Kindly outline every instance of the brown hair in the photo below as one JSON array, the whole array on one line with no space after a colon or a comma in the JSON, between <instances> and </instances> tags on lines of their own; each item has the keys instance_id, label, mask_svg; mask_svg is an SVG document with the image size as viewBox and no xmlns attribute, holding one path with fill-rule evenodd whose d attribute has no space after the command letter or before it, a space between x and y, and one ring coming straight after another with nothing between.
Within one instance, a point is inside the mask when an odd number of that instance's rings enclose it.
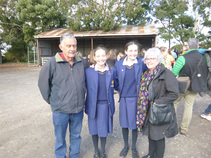
<instances>
[{"instance_id":1,"label":"brown hair","mask_svg":"<svg viewBox=\"0 0 211 158\"><path fill-rule=\"evenodd\" d=\"M118 54L118 50L116 49L111 49L108 54L109 54L109 59L116 59Z\"/></svg>"},{"instance_id":2,"label":"brown hair","mask_svg":"<svg viewBox=\"0 0 211 158\"><path fill-rule=\"evenodd\" d=\"M125 45L125 49L127 52L128 47L131 45L137 45L138 49L138 51L139 53L140 45L138 42L139 41L131 41L129 42Z\"/></svg>"}]
</instances>

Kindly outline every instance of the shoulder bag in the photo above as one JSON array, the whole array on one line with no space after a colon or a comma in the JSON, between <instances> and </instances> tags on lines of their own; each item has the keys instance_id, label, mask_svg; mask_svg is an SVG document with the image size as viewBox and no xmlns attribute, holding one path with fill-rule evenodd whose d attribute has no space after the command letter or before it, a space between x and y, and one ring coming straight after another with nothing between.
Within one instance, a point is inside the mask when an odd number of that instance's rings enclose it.
<instances>
[{"instance_id":1,"label":"shoulder bag","mask_svg":"<svg viewBox=\"0 0 211 158\"><path fill-rule=\"evenodd\" d=\"M182 93L186 93L190 86L191 81L189 76L179 76L181 77L177 77L178 84L179 88L179 92ZM203 58L203 56L202 56L194 72L192 76L192 80L195 75L196 73L196 71L198 68Z\"/></svg>"},{"instance_id":2,"label":"shoulder bag","mask_svg":"<svg viewBox=\"0 0 211 158\"><path fill-rule=\"evenodd\" d=\"M162 125L170 123L173 121L173 117L172 110L173 106L170 102L170 104L158 104L151 102L151 105L149 111L149 120L152 125Z\"/></svg>"}]
</instances>

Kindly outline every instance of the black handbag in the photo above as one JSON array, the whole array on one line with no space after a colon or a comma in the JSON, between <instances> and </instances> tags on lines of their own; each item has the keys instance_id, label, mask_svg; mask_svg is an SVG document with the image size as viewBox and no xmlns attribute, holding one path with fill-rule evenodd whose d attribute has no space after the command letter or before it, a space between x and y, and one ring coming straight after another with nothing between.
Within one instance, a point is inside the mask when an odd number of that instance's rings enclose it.
<instances>
[{"instance_id":1,"label":"black handbag","mask_svg":"<svg viewBox=\"0 0 211 158\"><path fill-rule=\"evenodd\" d=\"M151 101L151 105L149 109L149 122L153 125L162 125L170 123L173 121L173 116L172 109L173 107L174 109L173 104L160 104L152 103Z\"/></svg>"}]
</instances>

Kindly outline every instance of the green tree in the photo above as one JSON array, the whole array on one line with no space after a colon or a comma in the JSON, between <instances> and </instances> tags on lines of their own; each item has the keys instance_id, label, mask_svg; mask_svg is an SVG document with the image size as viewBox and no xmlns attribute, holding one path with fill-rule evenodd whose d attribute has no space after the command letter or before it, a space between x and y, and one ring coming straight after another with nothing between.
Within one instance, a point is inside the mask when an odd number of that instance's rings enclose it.
<instances>
[{"instance_id":1,"label":"green tree","mask_svg":"<svg viewBox=\"0 0 211 158\"><path fill-rule=\"evenodd\" d=\"M154 15L157 19L156 22L160 22L162 25L160 29L159 28L159 33L163 39L168 40L170 40L169 41L173 39L177 41L179 43L183 45L191 37L196 37L200 39L200 41L204 41L207 37L203 35L202 31L205 26L210 27L210 23L209 19L211 14L210 13L210 6L211 0L195 0L191 1L193 2L192 6L193 10L190 10L191 6L190 8L191 3L187 0L176 0L172 1L168 0L159 0L155 1L155 8ZM195 14L196 15L193 15L187 14L188 8L189 5L189 12L191 12Z\"/></svg>"},{"instance_id":2,"label":"green tree","mask_svg":"<svg viewBox=\"0 0 211 158\"><path fill-rule=\"evenodd\" d=\"M146 22L150 20L147 13L151 10L149 6L150 0L121 0L123 1L117 0L101 0L103 1L95 0L89 0L91 1L83 0L77 0L73 1L67 0L62 0L60 1L60 5L62 12L66 15L67 15L68 26L66 27L69 27L73 30L78 30L76 31L83 30L94 30L101 29L105 31L106 31L118 28L121 25L142 25L146 24Z\"/></svg>"},{"instance_id":3,"label":"green tree","mask_svg":"<svg viewBox=\"0 0 211 158\"><path fill-rule=\"evenodd\" d=\"M211 46L211 27L211 20L210 22L211 16L211 0L193 0L193 11L195 16L195 20L194 27L193 31L195 35L201 42L200 46L203 48L210 48ZM207 34L205 35L201 32L204 32ZM205 32L205 30L206 28L207 32Z\"/></svg>"},{"instance_id":4,"label":"green tree","mask_svg":"<svg viewBox=\"0 0 211 158\"><path fill-rule=\"evenodd\" d=\"M211 0L193 0L193 10L195 17L195 23L193 31L196 36L200 35L200 34L203 30L205 27L209 27L210 29L211 25L211 20L210 22L211 14Z\"/></svg>"},{"instance_id":5,"label":"green tree","mask_svg":"<svg viewBox=\"0 0 211 158\"><path fill-rule=\"evenodd\" d=\"M122 18L123 24L132 25L144 25L152 19L148 16L148 15L152 9L152 5L151 7L150 2L152 1L148 0L126 0L123 2L122 13Z\"/></svg>"},{"instance_id":6,"label":"green tree","mask_svg":"<svg viewBox=\"0 0 211 158\"><path fill-rule=\"evenodd\" d=\"M200 47L206 49L211 48L211 36L205 36L205 38L201 38L204 40L201 40Z\"/></svg>"},{"instance_id":7,"label":"green tree","mask_svg":"<svg viewBox=\"0 0 211 158\"><path fill-rule=\"evenodd\" d=\"M5 0L1 0L0 3L1 8L0 9L0 15L1 13L0 20L0 29L1 27L0 36L0 42L1 44L5 43L11 47L6 51L8 52L6 55L7 60L19 62L17 61L24 61L24 56L25 56L27 52L27 48L26 44L23 39L24 39L24 36L22 27L23 23L18 19L17 13L15 9L17 4L17 1L15 0L11 0L9 1Z\"/></svg>"},{"instance_id":8,"label":"green tree","mask_svg":"<svg viewBox=\"0 0 211 158\"><path fill-rule=\"evenodd\" d=\"M36 42L33 36L44 31L49 30L55 28L59 28L63 26L65 22L65 18L59 10L58 3L58 1L52 0L18 0L18 3L16 9L17 10L19 19L23 22L23 26L24 40L26 43L30 43L36 46Z\"/></svg>"},{"instance_id":9,"label":"green tree","mask_svg":"<svg viewBox=\"0 0 211 158\"><path fill-rule=\"evenodd\" d=\"M156 22L158 22L162 25L159 30L159 36L160 34L162 39L169 40L174 39L180 43L180 44L184 45L184 42L192 36L193 36L193 34L192 30L194 26L194 19L188 15L184 14L186 13L184 12L188 10L187 3L186 1L177 0L171 1L170 2L167 0L166 1L160 0L162 1L157 1L157 3L155 3L155 8L154 15L157 19Z\"/></svg>"}]
</instances>

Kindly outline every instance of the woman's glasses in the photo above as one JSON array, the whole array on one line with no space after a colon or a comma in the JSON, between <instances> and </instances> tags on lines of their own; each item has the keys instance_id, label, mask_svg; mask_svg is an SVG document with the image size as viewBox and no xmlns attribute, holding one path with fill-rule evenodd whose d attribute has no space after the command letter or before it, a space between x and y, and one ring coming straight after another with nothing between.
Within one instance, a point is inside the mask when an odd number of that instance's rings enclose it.
<instances>
[{"instance_id":1,"label":"woman's glasses","mask_svg":"<svg viewBox=\"0 0 211 158\"><path fill-rule=\"evenodd\" d=\"M153 61L157 58L145 58L145 61Z\"/></svg>"}]
</instances>

